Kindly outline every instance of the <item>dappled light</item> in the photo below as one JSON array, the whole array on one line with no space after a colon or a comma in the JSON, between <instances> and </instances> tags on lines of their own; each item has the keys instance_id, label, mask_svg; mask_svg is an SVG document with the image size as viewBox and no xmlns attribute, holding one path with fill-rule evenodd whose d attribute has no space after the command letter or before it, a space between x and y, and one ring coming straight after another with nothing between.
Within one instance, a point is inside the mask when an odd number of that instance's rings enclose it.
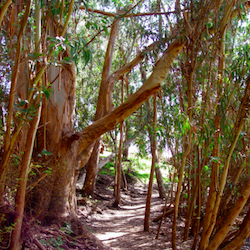
<instances>
[{"instance_id":1,"label":"dappled light","mask_svg":"<svg viewBox=\"0 0 250 250\"><path fill-rule=\"evenodd\" d=\"M127 249L220 250L248 250L250 235L250 70L250 0L136 0L79 0L5 0L0 3L0 249L19 250L74 249L95 250Z\"/></svg>"}]
</instances>

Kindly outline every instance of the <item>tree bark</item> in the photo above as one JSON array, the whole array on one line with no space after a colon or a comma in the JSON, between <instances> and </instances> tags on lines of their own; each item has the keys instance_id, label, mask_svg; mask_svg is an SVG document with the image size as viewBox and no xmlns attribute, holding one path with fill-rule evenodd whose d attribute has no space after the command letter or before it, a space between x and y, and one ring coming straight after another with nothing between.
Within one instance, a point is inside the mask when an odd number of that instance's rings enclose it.
<instances>
[{"instance_id":1,"label":"tree bark","mask_svg":"<svg viewBox=\"0 0 250 250\"><path fill-rule=\"evenodd\" d=\"M236 235L230 243L225 246L222 250L236 250L241 249L242 246L244 242L250 235L250 207L249 209L244 219L244 220L241 225L239 230L238 231Z\"/></svg>"},{"instance_id":2,"label":"tree bark","mask_svg":"<svg viewBox=\"0 0 250 250\"><path fill-rule=\"evenodd\" d=\"M27 138L26 145L26 150L22 161L22 165L20 171L16 197L15 200L16 208L15 206L14 228L13 233L12 231L11 239L10 250L15 250L19 248L19 246L23 216L25 204L25 199L26 187L28 176L31 158L33 150L34 143L35 137L41 114L41 103L40 106L37 111L36 115L33 119L31 123Z\"/></svg>"},{"instance_id":3,"label":"tree bark","mask_svg":"<svg viewBox=\"0 0 250 250\"><path fill-rule=\"evenodd\" d=\"M96 111L95 120L96 121L101 118L112 110L112 99L113 85L107 80L110 75L111 68L113 56L113 52L119 25L119 20L114 19L110 34L109 42L107 47L104 64L103 68L101 84ZM83 189L81 194L88 195L92 195L94 191L96 179L98 171L99 153L100 144L101 138L98 138L95 143L91 156L87 165L87 173Z\"/></svg>"},{"instance_id":4,"label":"tree bark","mask_svg":"<svg viewBox=\"0 0 250 250\"><path fill-rule=\"evenodd\" d=\"M153 135L152 152L152 164L151 169L149 182L148 187L148 191L147 195L145 212L144 225L144 231L149 232L150 211L151 204L151 200L153 185L153 178L155 170L156 156L156 137L157 119L157 110L156 93L154 96L154 107L153 126Z\"/></svg>"},{"instance_id":5,"label":"tree bark","mask_svg":"<svg viewBox=\"0 0 250 250\"><path fill-rule=\"evenodd\" d=\"M241 192L239 197L236 203L230 210L229 215L224 222L221 228L216 234L210 244L209 244L207 249L210 250L217 250L220 245L225 238L227 234L233 225L234 222L239 214L242 210L248 200L250 196L250 180L248 180L248 181Z\"/></svg>"},{"instance_id":6,"label":"tree bark","mask_svg":"<svg viewBox=\"0 0 250 250\"><path fill-rule=\"evenodd\" d=\"M163 184L163 180L160 168L159 167L155 167L155 172L158 186L159 196L161 199L165 198L165 189ZM156 137L155 139L152 133L152 129L150 126L150 124L148 124L148 131L150 140L151 148L151 153L153 149L153 141L156 140L156 147L157 147L157 139ZM146 103L148 111L148 113L147 115L149 120L150 120L150 116L152 111L152 107L149 99L148 101L147 99ZM143 81L146 81L146 74L145 70L141 67L140 72L141 70L141 76ZM156 158L155 160L157 164L159 161L158 157L158 153L157 148L156 148L155 156Z\"/></svg>"}]
</instances>

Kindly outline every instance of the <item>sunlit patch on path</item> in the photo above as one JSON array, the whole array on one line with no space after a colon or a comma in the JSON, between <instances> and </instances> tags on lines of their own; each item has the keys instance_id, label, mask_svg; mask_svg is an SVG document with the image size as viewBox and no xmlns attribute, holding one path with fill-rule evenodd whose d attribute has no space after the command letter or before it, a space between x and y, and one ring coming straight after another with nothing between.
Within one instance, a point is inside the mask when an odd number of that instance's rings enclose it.
<instances>
[{"instance_id":1,"label":"sunlit patch on path","mask_svg":"<svg viewBox=\"0 0 250 250\"><path fill-rule=\"evenodd\" d=\"M171 224L165 224L171 220L164 221L163 225L162 232L158 240L155 239L158 226L158 223L152 222L153 218L159 215L164 203L164 201L158 198L158 193L155 189L152 198L151 217L150 232L144 232L143 230L146 196L146 190L141 189L136 192L137 195L125 194L122 195L122 203L120 209L114 209L112 206L112 200L106 208L102 210L102 213L94 213L88 216L85 222L96 237L100 239L105 245L109 246L113 249L171 249L171 234L166 227L171 227Z\"/></svg>"}]
</instances>

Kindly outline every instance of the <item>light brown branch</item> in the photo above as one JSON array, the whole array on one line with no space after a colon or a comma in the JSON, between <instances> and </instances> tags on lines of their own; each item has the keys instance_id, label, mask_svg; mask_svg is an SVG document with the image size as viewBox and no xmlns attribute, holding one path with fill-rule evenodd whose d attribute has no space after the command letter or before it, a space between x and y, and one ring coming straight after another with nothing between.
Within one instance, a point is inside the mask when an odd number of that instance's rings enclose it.
<instances>
[{"instance_id":1,"label":"light brown branch","mask_svg":"<svg viewBox=\"0 0 250 250\"><path fill-rule=\"evenodd\" d=\"M141 13L142 12L126 14L121 17L124 17L129 18L143 16L161 15L168 15L178 13L175 11L168 11L166 12L157 11L153 12ZM117 13L102 11L104 10L100 10L89 8L86 10L85 6L80 6L80 9L85 10L89 12L100 14L106 16L112 17L116 17L117 15ZM181 10L181 12L185 12L187 10L185 9L183 10Z\"/></svg>"}]
</instances>

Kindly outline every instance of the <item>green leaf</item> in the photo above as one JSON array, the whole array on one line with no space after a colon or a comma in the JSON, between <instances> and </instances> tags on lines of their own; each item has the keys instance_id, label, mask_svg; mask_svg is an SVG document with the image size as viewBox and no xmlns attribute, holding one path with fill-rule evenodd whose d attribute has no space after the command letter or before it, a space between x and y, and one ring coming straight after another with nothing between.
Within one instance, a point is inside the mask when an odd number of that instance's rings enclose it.
<instances>
[{"instance_id":1,"label":"green leaf","mask_svg":"<svg viewBox=\"0 0 250 250\"><path fill-rule=\"evenodd\" d=\"M211 161L218 163L220 159L220 157L211 157Z\"/></svg>"},{"instance_id":2,"label":"green leaf","mask_svg":"<svg viewBox=\"0 0 250 250\"><path fill-rule=\"evenodd\" d=\"M25 106L24 105L29 103L28 100L24 100L19 103L19 107Z\"/></svg>"},{"instance_id":3,"label":"green leaf","mask_svg":"<svg viewBox=\"0 0 250 250\"><path fill-rule=\"evenodd\" d=\"M47 88L43 86L43 92L45 95L48 100L50 96L50 92Z\"/></svg>"},{"instance_id":4,"label":"green leaf","mask_svg":"<svg viewBox=\"0 0 250 250\"><path fill-rule=\"evenodd\" d=\"M45 149L43 149L41 153L43 155L48 155L49 156L53 154Z\"/></svg>"}]
</instances>

